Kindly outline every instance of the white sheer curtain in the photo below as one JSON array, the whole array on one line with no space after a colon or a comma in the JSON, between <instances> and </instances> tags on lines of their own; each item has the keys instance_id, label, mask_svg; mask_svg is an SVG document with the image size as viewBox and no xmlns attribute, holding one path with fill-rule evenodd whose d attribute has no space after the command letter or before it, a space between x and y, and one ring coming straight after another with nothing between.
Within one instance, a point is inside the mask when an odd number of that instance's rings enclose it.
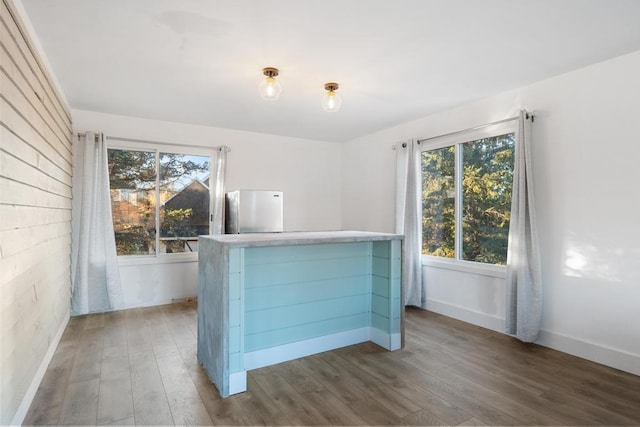
<instances>
[{"instance_id":1,"label":"white sheer curtain","mask_svg":"<svg viewBox=\"0 0 640 427\"><path fill-rule=\"evenodd\" d=\"M212 171L211 176L213 188L213 205L212 210L213 222L211 230L212 234L220 234L224 233L224 206L225 188L226 166L226 160L228 147L222 145L218 150L214 159L212 159Z\"/></svg>"},{"instance_id":2,"label":"white sheer curtain","mask_svg":"<svg viewBox=\"0 0 640 427\"><path fill-rule=\"evenodd\" d=\"M79 136L73 147L73 181L72 262L72 286L71 309L73 315L107 311L123 307L124 303L118 267L110 200L106 142L103 133L88 132Z\"/></svg>"},{"instance_id":3,"label":"white sheer curtain","mask_svg":"<svg viewBox=\"0 0 640 427\"><path fill-rule=\"evenodd\" d=\"M402 280L404 304L425 308L426 298L426 291L422 281L421 252L421 236L422 232L421 221L421 185L420 150L417 142L412 140L396 145L396 233L404 235L402 257Z\"/></svg>"},{"instance_id":4,"label":"white sheer curtain","mask_svg":"<svg viewBox=\"0 0 640 427\"><path fill-rule=\"evenodd\" d=\"M539 247L535 217L535 206L532 185L531 144L531 121L533 117L523 109L520 113L516 135L513 190L508 246L506 286L506 331L525 342L532 342L537 339L540 328L542 313L542 292Z\"/></svg>"}]
</instances>

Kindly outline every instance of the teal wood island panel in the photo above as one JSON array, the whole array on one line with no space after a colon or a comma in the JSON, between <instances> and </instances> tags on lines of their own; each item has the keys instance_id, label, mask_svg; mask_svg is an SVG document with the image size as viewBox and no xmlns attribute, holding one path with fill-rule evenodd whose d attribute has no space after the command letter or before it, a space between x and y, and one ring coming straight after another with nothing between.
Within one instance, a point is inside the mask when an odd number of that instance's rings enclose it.
<instances>
[{"instance_id":1,"label":"teal wood island panel","mask_svg":"<svg viewBox=\"0 0 640 427\"><path fill-rule=\"evenodd\" d=\"M244 248L234 248L229 250L229 351L229 371L232 373L244 371L243 357L244 351L244 342L243 338L244 332L244 325L243 318L244 314L243 281Z\"/></svg>"},{"instance_id":2,"label":"teal wood island panel","mask_svg":"<svg viewBox=\"0 0 640 427\"><path fill-rule=\"evenodd\" d=\"M348 243L278 247L247 248L245 254L245 352L254 351L303 340L368 326L369 322L371 283L371 242Z\"/></svg>"},{"instance_id":3,"label":"teal wood island panel","mask_svg":"<svg viewBox=\"0 0 640 427\"><path fill-rule=\"evenodd\" d=\"M372 242L372 303L371 326L389 334L399 334L401 330L401 241L397 240L382 242Z\"/></svg>"},{"instance_id":4,"label":"teal wood island panel","mask_svg":"<svg viewBox=\"0 0 640 427\"><path fill-rule=\"evenodd\" d=\"M327 350L370 340L390 350L401 348L402 314L400 279L401 236L366 232L320 232L316 233L281 233L274 235L200 236L198 291L198 358L223 397L246 390L246 370L281 362Z\"/></svg>"}]
</instances>

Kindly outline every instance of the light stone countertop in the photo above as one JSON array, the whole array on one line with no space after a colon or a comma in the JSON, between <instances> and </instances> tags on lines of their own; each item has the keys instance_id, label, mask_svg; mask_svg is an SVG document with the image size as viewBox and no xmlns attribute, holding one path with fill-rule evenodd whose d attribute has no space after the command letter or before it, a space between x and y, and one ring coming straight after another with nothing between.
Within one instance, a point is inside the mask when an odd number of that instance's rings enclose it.
<instances>
[{"instance_id":1,"label":"light stone countertop","mask_svg":"<svg viewBox=\"0 0 640 427\"><path fill-rule=\"evenodd\" d=\"M229 234L199 236L203 239L209 239L217 242L229 247L256 247L275 246L298 245L330 243L358 242L371 241L398 240L402 240L404 236L397 234L359 231L322 231L320 232L299 232L265 233Z\"/></svg>"}]
</instances>

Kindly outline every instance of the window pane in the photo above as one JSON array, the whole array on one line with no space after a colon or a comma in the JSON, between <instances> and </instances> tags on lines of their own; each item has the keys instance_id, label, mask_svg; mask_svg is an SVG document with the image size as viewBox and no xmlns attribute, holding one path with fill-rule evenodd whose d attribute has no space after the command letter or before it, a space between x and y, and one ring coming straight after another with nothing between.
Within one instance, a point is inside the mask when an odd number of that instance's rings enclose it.
<instances>
[{"instance_id":1,"label":"window pane","mask_svg":"<svg viewBox=\"0 0 640 427\"><path fill-rule=\"evenodd\" d=\"M155 254L155 212L156 208L155 195L156 170L155 165L155 152L108 149L108 163L111 201L116 244L118 255Z\"/></svg>"},{"instance_id":2,"label":"window pane","mask_svg":"<svg viewBox=\"0 0 640 427\"><path fill-rule=\"evenodd\" d=\"M449 147L440 149L422 152L422 166L423 186L422 190L423 210L423 254L452 258L455 256L455 245L454 241L455 231L455 171L455 147Z\"/></svg>"},{"instance_id":3,"label":"window pane","mask_svg":"<svg viewBox=\"0 0 640 427\"><path fill-rule=\"evenodd\" d=\"M494 264L506 265L508 235L512 189L515 134L511 133L504 135L482 139L462 144L463 154L463 242L462 259L472 261Z\"/></svg>"},{"instance_id":4,"label":"window pane","mask_svg":"<svg viewBox=\"0 0 640 427\"><path fill-rule=\"evenodd\" d=\"M160 171L159 175L161 208L160 213L160 253L197 252L198 236L209 234L210 197L209 184L209 170L210 160L209 156L200 156L166 153L160 153Z\"/></svg>"}]
</instances>

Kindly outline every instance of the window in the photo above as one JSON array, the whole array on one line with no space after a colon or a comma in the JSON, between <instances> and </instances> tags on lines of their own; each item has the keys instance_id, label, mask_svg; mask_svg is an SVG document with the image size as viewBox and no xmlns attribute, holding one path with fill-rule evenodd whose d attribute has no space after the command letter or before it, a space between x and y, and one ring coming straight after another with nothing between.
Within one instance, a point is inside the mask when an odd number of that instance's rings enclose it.
<instances>
[{"instance_id":1,"label":"window","mask_svg":"<svg viewBox=\"0 0 640 427\"><path fill-rule=\"evenodd\" d=\"M166 150L150 149L108 148L108 164L111 202L116 245L118 255L152 255L191 252L197 252L198 235L209 234L210 222L210 173L211 155L198 153L190 154Z\"/></svg>"},{"instance_id":2,"label":"window","mask_svg":"<svg viewBox=\"0 0 640 427\"><path fill-rule=\"evenodd\" d=\"M498 130L485 135L486 130L476 136L468 134L463 140L437 140L432 143L422 142L422 181L423 235L422 254L459 261L468 261L496 265L506 265L506 260L512 189L515 134L503 127Z\"/></svg>"}]
</instances>

